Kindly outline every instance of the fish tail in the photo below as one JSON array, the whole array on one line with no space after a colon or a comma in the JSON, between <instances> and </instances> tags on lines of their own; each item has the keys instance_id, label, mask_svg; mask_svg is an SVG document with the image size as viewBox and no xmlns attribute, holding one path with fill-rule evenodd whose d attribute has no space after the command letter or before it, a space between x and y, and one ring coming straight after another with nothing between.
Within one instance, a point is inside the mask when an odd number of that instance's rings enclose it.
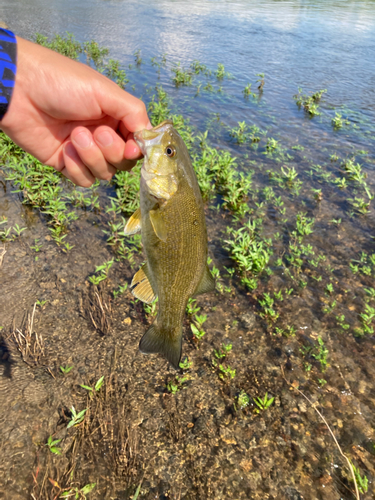
<instances>
[{"instance_id":1,"label":"fish tail","mask_svg":"<svg viewBox=\"0 0 375 500\"><path fill-rule=\"evenodd\" d=\"M176 370L179 368L179 363L181 358L182 344L182 326L165 328L157 326L157 321L155 321L143 336L140 342L139 347L140 351L147 354L158 353L162 354Z\"/></svg>"}]
</instances>

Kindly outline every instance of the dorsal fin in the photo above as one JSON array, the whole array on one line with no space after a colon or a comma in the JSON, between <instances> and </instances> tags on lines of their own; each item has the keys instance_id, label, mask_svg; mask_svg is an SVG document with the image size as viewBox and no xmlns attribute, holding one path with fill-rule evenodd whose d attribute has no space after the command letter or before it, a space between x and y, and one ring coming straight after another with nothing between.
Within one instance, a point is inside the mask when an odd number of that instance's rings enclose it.
<instances>
[{"instance_id":1,"label":"dorsal fin","mask_svg":"<svg viewBox=\"0 0 375 500\"><path fill-rule=\"evenodd\" d=\"M140 231L141 229L141 211L139 207L131 216L128 220L124 230L124 234L127 235L131 235L136 233Z\"/></svg>"},{"instance_id":2,"label":"dorsal fin","mask_svg":"<svg viewBox=\"0 0 375 500\"><path fill-rule=\"evenodd\" d=\"M203 275L200 281L195 290L193 295L196 296L204 293L211 292L215 290L215 280L212 275L208 267L208 265L206 265Z\"/></svg>"}]
</instances>

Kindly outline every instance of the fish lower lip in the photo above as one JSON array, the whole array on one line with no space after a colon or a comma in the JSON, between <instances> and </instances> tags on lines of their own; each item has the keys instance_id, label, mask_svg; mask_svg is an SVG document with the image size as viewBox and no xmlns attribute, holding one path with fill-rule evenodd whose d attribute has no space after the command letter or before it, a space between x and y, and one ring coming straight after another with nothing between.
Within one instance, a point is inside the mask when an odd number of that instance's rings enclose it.
<instances>
[{"instance_id":1,"label":"fish lower lip","mask_svg":"<svg viewBox=\"0 0 375 500\"><path fill-rule=\"evenodd\" d=\"M145 144L144 140L142 136L142 131L136 131L138 132L134 132L133 136L135 141L139 147L143 155L147 154L146 153L145 148Z\"/></svg>"}]
</instances>

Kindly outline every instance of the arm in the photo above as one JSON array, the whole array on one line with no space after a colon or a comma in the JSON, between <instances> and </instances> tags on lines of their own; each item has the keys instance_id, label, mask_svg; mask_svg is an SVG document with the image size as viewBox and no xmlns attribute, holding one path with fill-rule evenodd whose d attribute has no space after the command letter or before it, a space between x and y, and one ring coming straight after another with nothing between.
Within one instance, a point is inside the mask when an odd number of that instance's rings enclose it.
<instances>
[{"instance_id":1,"label":"arm","mask_svg":"<svg viewBox=\"0 0 375 500\"><path fill-rule=\"evenodd\" d=\"M65 57L46 48L17 37L18 55L16 80L10 104L6 113L0 123L0 127L13 141L42 162L55 168L75 183L88 188L96 178L109 180L118 169L131 169L141 153L133 138L133 132L146 128L151 128L144 103L121 89L113 82L90 67Z\"/></svg>"}]
</instances>

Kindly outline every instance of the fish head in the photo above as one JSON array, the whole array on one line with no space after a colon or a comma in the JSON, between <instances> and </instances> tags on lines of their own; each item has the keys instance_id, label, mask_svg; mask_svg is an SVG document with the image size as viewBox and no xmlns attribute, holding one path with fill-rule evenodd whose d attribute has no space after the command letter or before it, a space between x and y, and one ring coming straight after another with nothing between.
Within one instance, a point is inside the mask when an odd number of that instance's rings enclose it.
<instances>
[{"instance_id":1,"label":"fish head","mask_svg":"<svg viewBox=\"0 0 375 500\"><path fill-rule=\"evenodd\" d=\"M186 147L179 135L173 127L173 123L168 120L150 130L145 129L134 133L134 137L144 156L144 160L141 172L142 179L147 187L148 192L153 196L159 199L168 200L175 194L178 188L180 164L183 151Z\"/></svg>"}]
</instances>

